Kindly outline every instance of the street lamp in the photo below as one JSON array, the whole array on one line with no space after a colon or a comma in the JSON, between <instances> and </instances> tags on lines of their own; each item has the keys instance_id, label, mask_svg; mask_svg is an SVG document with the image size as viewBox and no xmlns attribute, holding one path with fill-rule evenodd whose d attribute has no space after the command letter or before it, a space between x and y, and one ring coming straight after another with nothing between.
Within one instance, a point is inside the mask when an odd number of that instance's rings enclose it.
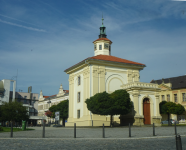
<instances>
[{"instance_id":1,"label":"street lamp","mask_svg":"<svg viewBox=\"0 0 186 150\"><path fill-rule=\"evenodd\" d=\"M51 102L49 98L49 101L47 103L49 104L49 108L50 108L50 104ZM49 125L50 127L51 121L50 119Z\"/></svg>"}]
</instances>

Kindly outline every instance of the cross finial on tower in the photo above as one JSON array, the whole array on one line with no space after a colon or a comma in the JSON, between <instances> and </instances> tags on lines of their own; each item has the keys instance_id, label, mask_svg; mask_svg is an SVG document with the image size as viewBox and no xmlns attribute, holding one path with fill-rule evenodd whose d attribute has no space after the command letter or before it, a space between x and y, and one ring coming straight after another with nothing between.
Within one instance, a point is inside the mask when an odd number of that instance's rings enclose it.
<instances>
[{"instance_id":1,"label":"cross finial on tower","mask_svg":"<svg viewBox=\"0 0 186 150\"><path fill-rule=\"evenodd\" d=\"M103 23L104 18L103 17L103 12L102 15L102 28L104 26Z\"/></svg>"}]
</instances>

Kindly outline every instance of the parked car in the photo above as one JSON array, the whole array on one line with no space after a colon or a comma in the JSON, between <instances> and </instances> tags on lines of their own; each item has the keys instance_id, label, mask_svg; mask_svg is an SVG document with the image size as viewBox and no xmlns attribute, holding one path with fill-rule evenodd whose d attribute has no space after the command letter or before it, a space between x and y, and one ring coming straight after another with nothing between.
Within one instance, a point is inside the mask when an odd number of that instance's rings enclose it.
<instances>
[{"instance_id":1,"label":"parked car","mask_svg":"<svg viewBox=\"0 0 186 150\"><path fill-rule=\"evenodd\" d=\"M180 122L172 119L170 119L171 124L175 124L176 121L176 124L180 124L178 123ZM166 121L162 121L161 124L168 124L168 120L164 120Z\"/></svg>"}]
</instances>

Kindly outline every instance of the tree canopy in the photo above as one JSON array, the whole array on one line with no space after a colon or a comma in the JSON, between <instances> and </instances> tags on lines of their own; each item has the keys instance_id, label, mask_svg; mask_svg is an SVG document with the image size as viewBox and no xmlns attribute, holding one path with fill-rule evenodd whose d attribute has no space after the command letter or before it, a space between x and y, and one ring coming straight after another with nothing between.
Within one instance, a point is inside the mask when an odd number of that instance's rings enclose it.
<instances>
[{"instance_id":1,"label":"tree canopy","mask_svg":"<svg viewBox=\"0 0 186 150\"><path fill-rule=\"evenodd\" d=\"M161 101L163 102L160 102L159 106L160 110L160 114L167 114L168 116L168 120L171 120L170 119L170 114L174 114L181 115L185 110L185 109L181 104L177 104L172 102ZM169 125L170 125L170 121L169 121Z\"/></svg>"},{"instance_id":2,"label":"tree canopy","mask_svg":"<svg viewBox=\"0 0 186 150\"><path fill-rule=\"evenodd\" d=\"M18 102L14 101L16 102L12 102L6 103L8 102L3 103L3 105L1 107L1 116L0 120L5 121L18 121L16 122L23 120L27 121L29 118L28 112L25 106L21 105L23 104Z\"/></svg>"},{"instance_id":3,"label":"tree canopy","mask_svg":"<svg viewBox=\"0 0 186 150\"><path fill-rule=\"evenodd\" d=\"M68 110L69 100L63 100L65 101L61 101L59 104L51 106L49 109L52 113L52 116L50 117L55 118L55 112L59 111L60 113L60 119L64 120L63 121L63 125L65 126L65 121L68 117Z\"/></svg>"},{"instance_id":4,"label":"tree canopy","mask_svg":"<svg viewBox=\"0 0 186 150\"><path fill-rule=\"evenodd\" d=\"M58 109L57 105L53 105L49 108L50 112L52 112L51 118L55 118L55 112L59 110Z\"/></svg>"},{"instance_id":5,"label":"tree canopy","mask_svg":"<svg viewBox=\"0 0 186 150\"><path fill-rule=\"evenodd\" d=\"M52 112L48 110L48 111L45 112L45 115L48 117L50 117L54 114Z\"/></svg>"},{"instance_id":6,"label":"tree canopy","mask_svg":"<svg viewBox=\"0 0 186 150\"><path fill-rule=\"evenodd\" d=\"M62 118L67 119L68 117L68 110L69 100L65 100L61 102L56 106L58 107L58 111L60 111L60 118Z\"/></svg>"},{"instance_id":7,"label":"tree canopy","mask_svg":"<svg viewBox=\"0 0 186 150\"><path fill-rule=\"evenodd\" d=\"M185 108L180 104L178 104L171 102L162 101L159 105L160 109L160 114L174 114L181 115L185 110Z\"/></svg>"},{"instance_id":8,"label":"tree canopy","mask_svg":"<svg viewBox=\"0 0 186 150\"><path fill-rule=\"evenodd\" d=\"M133 104L130 100L130 97L126 90L117 90L109 95L106 91L101 93L98 93L91 97L87 99L86 99L85 103L87 104L88 111L89 109L93 114L106 115L111 115L111 126L112 124L112 116L115 115L123 115L128 114L131 110L133 106Z\"/></svg>"}]
</instances>

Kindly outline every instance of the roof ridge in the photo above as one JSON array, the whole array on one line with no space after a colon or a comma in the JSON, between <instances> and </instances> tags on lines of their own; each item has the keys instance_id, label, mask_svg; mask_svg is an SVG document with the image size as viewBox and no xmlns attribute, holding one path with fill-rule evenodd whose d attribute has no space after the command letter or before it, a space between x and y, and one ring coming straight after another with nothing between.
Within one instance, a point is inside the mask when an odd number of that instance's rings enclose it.
<instances>
[{"instance_id":1,"label":"roof ridge","mask_svg":"<svg viewBox=\"0 0 186 150\"><path fill-rule=\"evenodd\" d=\"M167 78L163 78L163 81L164 80L173 78L186 77L186 75L181 75L183 76L171 77ZM156 79L158 80L153 80L155 81L162 80L162 79Z\"/></svg>"}]
</instances>

